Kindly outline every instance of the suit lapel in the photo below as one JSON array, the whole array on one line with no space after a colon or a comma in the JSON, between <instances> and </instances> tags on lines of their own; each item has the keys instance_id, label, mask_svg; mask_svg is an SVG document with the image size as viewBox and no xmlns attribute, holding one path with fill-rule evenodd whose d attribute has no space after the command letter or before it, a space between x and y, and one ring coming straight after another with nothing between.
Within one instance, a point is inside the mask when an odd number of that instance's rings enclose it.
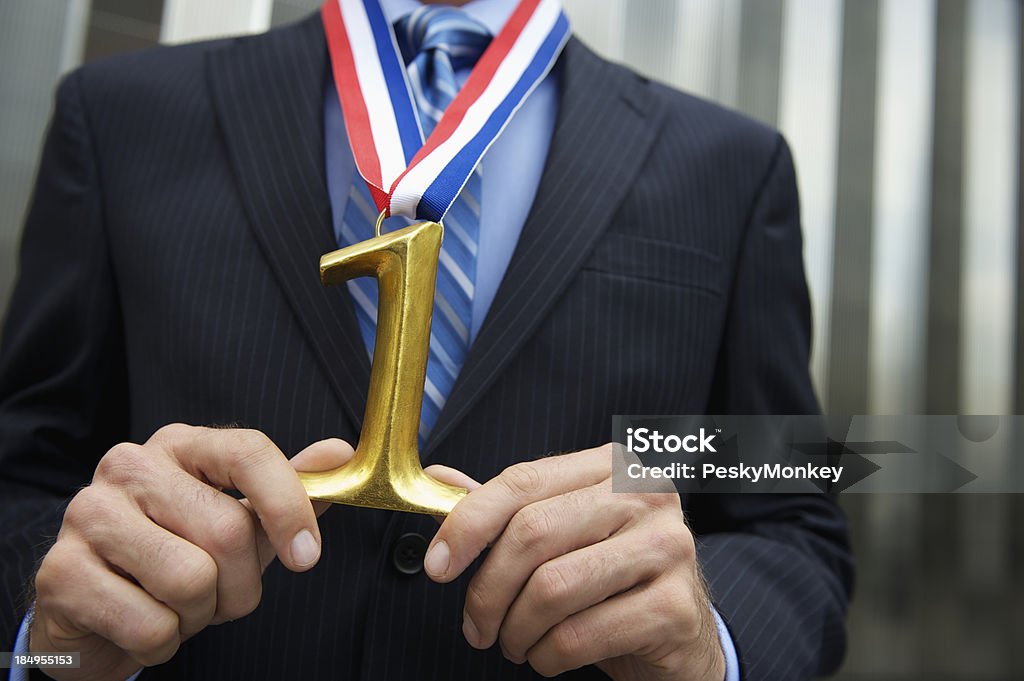
<instances>
[{"instance_id":1,"label":"suit lapel","mask_svg":"<svg viewBox=\"0 0 1024 681\"><path fill-rule=\"evenodd\" d=\"M369 361L360 336L352 304L342 287L323 288L319 281L319 258L325 252L336 249L324 169L322 92L326 65L326 47L318 14L293 26L256 37L241 39L209 54L208 71L211 93L250 225L320 364L357 429L361 425L369 377Z\"/></svg>"},{"instance_id":2,"label":"suit lapel","mask_svg":"<svg viewBox=\"0 0 1024 681\"><path fill-rule=\"evenodd\" d=\"M538 193L512 258L483 325L427 443L424 455L430 455L472 408L536 329L582 266L626 194L656 138L661 122L661 112L653 109L643 91L648 85L635 75L600 59L574 38L567 45L559 63L561 91L558 119Z\"/></svg>"}]
</instances>

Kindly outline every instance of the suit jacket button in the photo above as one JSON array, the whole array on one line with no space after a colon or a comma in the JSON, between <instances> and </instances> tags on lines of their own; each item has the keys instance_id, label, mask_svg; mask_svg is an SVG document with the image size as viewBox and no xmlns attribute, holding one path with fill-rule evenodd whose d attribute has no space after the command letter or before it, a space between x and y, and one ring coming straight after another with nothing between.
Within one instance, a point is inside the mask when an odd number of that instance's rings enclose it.
<instances>
[{"instance_id":1,"label":"suit jacket button","mask_svg":"<svg viewBox=\"0 0 1024 681\"><path fill-rule=\"evenodd\" d=\"M414 532L404 534L397 539L393 546L392 553L392 562L397 571L405 575L415 575L422 571L423 561L428 542L422 535Z\"/></svg>"}]
</instances>

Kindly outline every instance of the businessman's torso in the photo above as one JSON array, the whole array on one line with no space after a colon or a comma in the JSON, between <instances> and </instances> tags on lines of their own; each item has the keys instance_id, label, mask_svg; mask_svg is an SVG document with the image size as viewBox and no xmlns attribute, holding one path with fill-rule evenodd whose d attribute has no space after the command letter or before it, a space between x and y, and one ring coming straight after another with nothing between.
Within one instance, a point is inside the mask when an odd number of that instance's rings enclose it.
<instances>
[{"instance_id":1,"label":"businessman's torso","mask_svg":"<svg viewBox=\"0 0 1024 681\"><path fill-rule=\"evenodd\" d=\"M101 198L103 228L117 303L120 352L113 353L128 408L125 439L140 441L168 422L246 426L263 430L289 454L322 437L357 440L370 366L345 288L322 289L317 278L318 256L335 247L325 182L321 107L326 55L318 21L310 20L256 38L143 53L84 69L79 86ZM610 438L612 414L701 413L708 409L743 231L775 148L773 134L728 112L645 81L599 59L574 40L559 63L559 117L540 190L500 289L423 456L426 462L443 462L484 481L515 461L602 444ZM151 670L146 678L496 678L534 675L503 660L500 651L474 651L460 639L464 581L439 586L403 567L403 557L434 530L432 518L339 507L324 517L324 555L316 570L298 576L273 565L267 572L261 607L245 620L208 629L186 644L167 668Z\"/></svg>"}]
</instances>

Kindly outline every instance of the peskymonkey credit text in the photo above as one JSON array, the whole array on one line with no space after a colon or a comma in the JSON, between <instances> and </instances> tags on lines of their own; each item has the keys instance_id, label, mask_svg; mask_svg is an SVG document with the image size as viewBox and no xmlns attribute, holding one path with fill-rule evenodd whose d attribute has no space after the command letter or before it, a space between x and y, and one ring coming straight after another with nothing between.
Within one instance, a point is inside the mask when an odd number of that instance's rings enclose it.
<instances>
[{"instance_id":1,"label":"peskymonkey credit text","mask_svg":"<svg viewBox=\"0 0 1024 681\"><path fill-rule=\"evenodd\" d=\"M627 474L634 479L674 479L693 480L697 479L740 480L748 480L753 483L765 480L788 480L797 479L820 480L838 483L844 467L815 466L810 464L799 465L763 464L753 466L741 463L736 466L722 466L710 463L690 464L676 462L664 467L648 467L638 463L631 463L627 468Z\"/></svg>"}]
</instances>

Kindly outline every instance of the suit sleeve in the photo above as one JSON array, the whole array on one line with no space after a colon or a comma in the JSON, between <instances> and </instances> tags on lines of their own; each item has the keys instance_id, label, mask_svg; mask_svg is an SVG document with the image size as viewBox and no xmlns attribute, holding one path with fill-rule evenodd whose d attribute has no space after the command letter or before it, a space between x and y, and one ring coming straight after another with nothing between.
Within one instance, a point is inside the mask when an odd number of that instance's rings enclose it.
<instances>
[{"instance_id":1,"label":"suit sleeve","mask_svg":"<svg viewBox=\"0 0 1024 681\"><path fill-rule=\"evenodd\" d=\"M0 647L11 645L31 595L29 585L37 563L57 532L65 502L81 486L89 482L96 463L112 442L123 438L127 416L120 315L103 226L100 180L80 91L81 71L69 76L59 88L22 240L19 275L8 311L0 347L0 630Z\"/></svg>"},{"instance_id":2,"label":"suit sleeve","mask_svg":"<svg viewBox=\"0 0 1024 681\"><path fill-rule=\"evenodd\" d=\"M698 542L698 554L715 606L727 623L740 658L741 678L745 681L809 679L836 669L845 651L845 613L852 588L853 570L845 517L833 499L825 495L740 494L732 495L693 494L686 504ZM717 366L710 407L711 414L811 414L819 411L809 374L811 313L803 266L798 194L792 160L787 146L780 136L764 179L754 201L736 267L727 322Z\"/></svg>"}]
</instances>

